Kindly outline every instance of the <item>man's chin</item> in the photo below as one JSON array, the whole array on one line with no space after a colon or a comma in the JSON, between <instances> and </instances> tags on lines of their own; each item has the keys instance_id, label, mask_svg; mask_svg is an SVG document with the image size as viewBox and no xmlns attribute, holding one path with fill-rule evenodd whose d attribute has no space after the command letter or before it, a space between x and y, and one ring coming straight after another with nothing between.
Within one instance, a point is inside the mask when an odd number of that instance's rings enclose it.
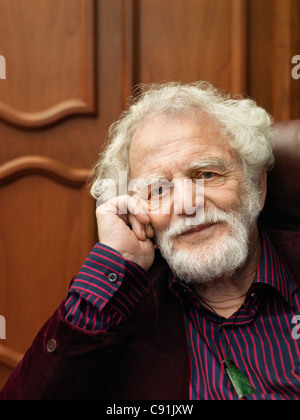
<instances>
[{"instance_id":1,"label":"man's chin","mask_svg":"<svg viewBox=\"0 0 300 420\"><path fill-rule=\"evenodd\" d=\"M197 246L192 243L180 244L176 241L171 244L162 243L161 250L163 257L165 258L171 269L177 276L188 283L193 284L200 283L205 284L216 278L227 276L231 276L236 270L242 266L246 259L248 254L248 244L247 237L242 238L235 238L230 235L221 235L221 239L217 240L207 239L204 244Z\"/></svg>"}]
</instances>

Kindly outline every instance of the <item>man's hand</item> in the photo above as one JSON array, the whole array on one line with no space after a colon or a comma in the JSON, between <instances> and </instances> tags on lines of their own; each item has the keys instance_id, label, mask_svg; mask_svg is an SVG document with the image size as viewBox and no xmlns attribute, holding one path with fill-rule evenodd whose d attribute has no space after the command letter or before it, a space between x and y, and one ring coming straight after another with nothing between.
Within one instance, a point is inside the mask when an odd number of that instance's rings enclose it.
<instances>
[{"instance_id":1,"label":"man's hand","mask_svg":"<svg viewBox=\"0 0 300 420\"><path fill-rule=\"evenodd\" d=\"M127 195L123 195L108 201L98 207L96 213L98 228L98 234L100 242L109 246L122 254L123 258L133 261L148 271L154 260L154 247L151 238L155 235L150 224L150 220L145 210L140 203L134 198Z\"/></svg>"}]
</instances>

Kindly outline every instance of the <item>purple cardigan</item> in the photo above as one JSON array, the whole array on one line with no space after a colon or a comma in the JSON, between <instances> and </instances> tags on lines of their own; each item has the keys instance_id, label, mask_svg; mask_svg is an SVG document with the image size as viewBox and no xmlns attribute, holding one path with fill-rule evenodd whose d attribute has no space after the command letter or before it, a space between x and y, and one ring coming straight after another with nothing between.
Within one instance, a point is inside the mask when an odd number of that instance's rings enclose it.
<instances>
[{"instance_id":1,"label":"purple cardigan","mask_svg":"<svg viewBox=\"0 0 300 420\"><path fill-rule=\"evenodd\" d=\"M167 272L168 268L162 258L158 258L151 269L152 281L147 292L139 306L127 322L110 332L85 332L65 322L64 301L41 330L23 359L12 373L0 394L1 399L49 399L156 400L188 400L190 374L189 369L189 357L184 322L184 316L181 306L169 289ZM268 232L277 251L285 261L291 275L298 284L300 283L300 267L299 263L300 247L300 228L291 231L275 230Z\"/></svg>"}]
</instances>

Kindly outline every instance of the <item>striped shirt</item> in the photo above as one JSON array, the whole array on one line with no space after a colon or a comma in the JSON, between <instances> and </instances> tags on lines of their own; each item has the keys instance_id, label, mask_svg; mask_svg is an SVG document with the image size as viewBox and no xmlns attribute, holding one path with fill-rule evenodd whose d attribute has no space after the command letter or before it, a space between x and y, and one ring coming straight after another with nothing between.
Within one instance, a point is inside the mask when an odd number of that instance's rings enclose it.
<instances>
[{"instance_id":1,"label":"striped shirt","mask_svg":"<svg viewBox=\"0 0 300 420\"><path fill-rule=\"evenodd\" d=\"M170 290L181 303L184 314L185 326L190 358L190 375L189 396L191 400L225 400L238 399L222 364L231 334L230 357L249 380L258 393L246 397L249 399L300 399L300 294L283 263L278 256L266 234L262 234L262 254L255 278L238 313L226 319L218 316L203 306L197 294L188 286L170 273L169 278ZM123 258L119 253L101 244L96 244L71 287L66 302L66 320L81 328L91 330L107 330L118 325L127 319L141 300L147 289L150 279L148 273L134 263Z\"/></svg>"}]
</instances>

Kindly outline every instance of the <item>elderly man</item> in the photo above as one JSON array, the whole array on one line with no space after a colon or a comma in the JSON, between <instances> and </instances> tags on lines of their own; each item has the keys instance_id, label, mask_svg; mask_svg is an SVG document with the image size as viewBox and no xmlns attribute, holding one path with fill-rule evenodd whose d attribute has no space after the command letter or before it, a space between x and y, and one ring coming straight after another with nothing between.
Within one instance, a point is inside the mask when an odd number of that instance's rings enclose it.
<instances>
[{"instance_id":1,"label":"elderly man","mask_svg":"<svg viewBox=\"0 0 300 420\"><path fill-rule=\"evenodd\" d=\"M111 128L107 147L95 168L91 193L97 200L97 215L99 239L71 285L68 296L38 335L22 361L8 380L1 394L3 399L18 398L51 399L63 398L98 399L296 399L300 398L300 344L295 324L300 308L300 295L293 276L293 266L287 266L283 258L286 251L296 246L295 235L283 234L279 249L274 247L266 230L258 224L258 217L264 205L266 193L266 173L273 166L271 117L250 99L233 99L223 95L206 82L187 85L173 83L149 86Z\"/></svg>"}]
</instances>

